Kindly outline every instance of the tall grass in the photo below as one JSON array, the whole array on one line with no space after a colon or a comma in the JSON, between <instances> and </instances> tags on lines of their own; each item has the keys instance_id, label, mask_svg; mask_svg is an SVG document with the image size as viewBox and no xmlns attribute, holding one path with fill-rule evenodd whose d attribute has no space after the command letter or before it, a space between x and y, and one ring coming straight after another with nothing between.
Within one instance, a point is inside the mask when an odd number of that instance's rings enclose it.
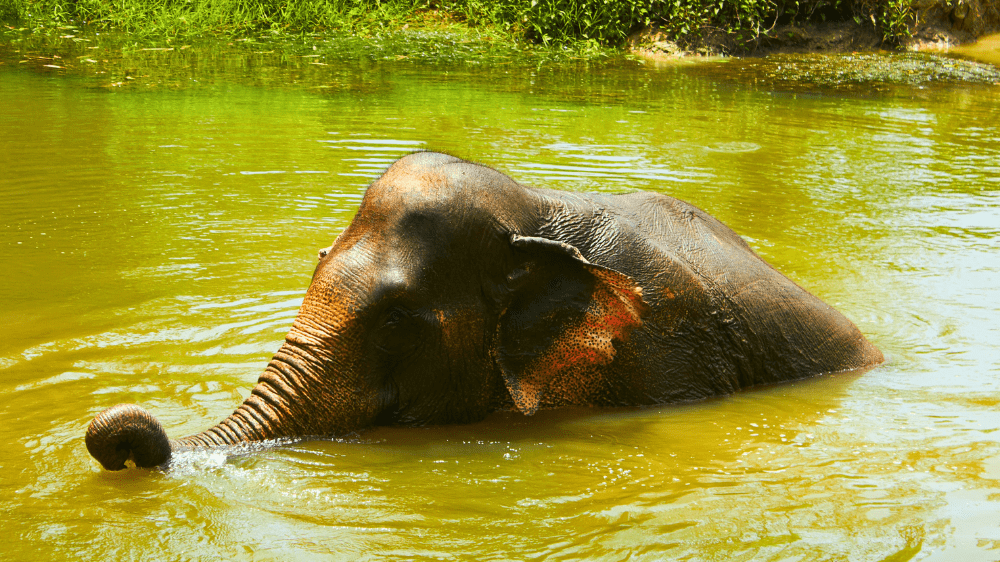
<instances>
[{"instance_id":1,"label":"tall grass","mask_svg":"<svg viewBox=\"0 0 1000 562\"><path fill-rule=\"evenodd\" d=\"M195 35L213 32L231 34L262 30L339 31L361 34L444 21L515 40L525 40L547 44L562 44L581 41L606 46L622 45L630 32L654 22L679 39L694 39L709 30L731 37L736 43L752 41L779 22L803 22L833 14L875 19L889 41L906 34L911 0L0 0L0 20L40 25L73 22L101 26L140 35Z\"/></svg>"},{"instance_id":2,"label":"tall grass","mask_svg":"<svg viewBox=\"0 0 1000 562\"><path fill-rule=\"evenodd\" d=\"M368 26L390 26L409 17L415 12L426 8L426 1L418 0L0 0L0 12L7 20L40 24L70 22L100 26L140 35L191 35L215 32L230 33L267 29L322 30L339 29L348 30Z\"/></svg>"}]
</instances>

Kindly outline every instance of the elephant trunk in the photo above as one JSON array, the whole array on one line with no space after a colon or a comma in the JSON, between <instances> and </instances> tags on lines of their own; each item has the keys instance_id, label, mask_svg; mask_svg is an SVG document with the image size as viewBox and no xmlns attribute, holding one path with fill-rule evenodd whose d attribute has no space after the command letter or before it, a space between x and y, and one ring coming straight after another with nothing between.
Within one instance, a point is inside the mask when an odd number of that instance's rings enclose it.
<instances>
[{"instance_id":1,"label":"elephant trunk","mask_svg":"<svg viewBox=\"0 0 1000 562\"><path fill-rule=\"evenodd\" d=\"M173 452L184 449L233 445L243 442L261 441L283 437L326 433L325 428L320 428L308 422L310 408L298 390L311 371L312 357L300 346L287 341L270 362L249 396L239 408L217 425L200 433L176 440L169 439L160 423L148 411L134 404L122 404L106 409L96 416L88 428L85 438L88 451L106 470L120 470L126 467L125 462L131 458L137 467L154 467L166 463Z\"/></svg>"},{"instance_id":2,"label":"elephant trunk","mask_svg":"<svg viewBox=\"0 0 1000 562\"><path fill-rule=\"evenodd\" d=\"M148 411L134 404L119 404L103 411L93 419L86 433L85 440L88 451L106 470L120 470L126 467L125 463L130 457L139 467L150 467L162 464L169 459L171 452L171 444L162 426Z\"/></svg>"},{"instance_id":3,"label":"elephant trunk","mask_svg":"<svg viewBox=\"0 0 1000 562\"><path fill-rule=\"evenodd\" d=\"M252 395L247 401L228 417L217 425L203 432L177 440L169 439L159 421L145 409L135 404L120 404L104 410L94 418L87 430L85 440L88 451L106 470L120 470L126 467L125 461L132 459L137 467L156 467L168 461L172 453L181 449L234 445L241 442L260 441L285 435L289 432L276 432L273 423L264 418Z\"/></svg>"}]
</instances>

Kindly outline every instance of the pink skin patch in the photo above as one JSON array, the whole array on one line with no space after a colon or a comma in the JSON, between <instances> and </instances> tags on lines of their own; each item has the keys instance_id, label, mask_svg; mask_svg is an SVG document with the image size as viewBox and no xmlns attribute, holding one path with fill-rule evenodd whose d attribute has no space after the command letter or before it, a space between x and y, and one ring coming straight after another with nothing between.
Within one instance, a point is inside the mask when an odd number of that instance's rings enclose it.
<instances>
[{"instance_id":1,"label":"pink skin patch","mask_svg":"<svg viewBox=\"0 0 1000 562\"><path fill-rule=\"evenodd\" d=\"M642 325L641 315L646 309L641 290L629 277L607 269L588 266L598 281L583 320L576 325L568 326L553 341L545 353L532 361L520 376L506 377L515 405L525 414L531 415L541 406L551 404L583 404L591 392L603 378L600 367L611 363L616 355L613 340L624 340L633 329Z\"/></svg>"}]
</instances>

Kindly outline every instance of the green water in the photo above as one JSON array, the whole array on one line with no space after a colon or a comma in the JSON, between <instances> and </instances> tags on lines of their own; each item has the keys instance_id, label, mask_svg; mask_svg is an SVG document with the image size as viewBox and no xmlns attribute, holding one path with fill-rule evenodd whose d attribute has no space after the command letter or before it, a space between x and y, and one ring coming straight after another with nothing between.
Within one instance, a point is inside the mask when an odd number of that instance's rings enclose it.
<instances>
[{"instance_id":1,"label":"green water","mask_svg":"<svg viewBox=\"0 0 1000 562\"><path fill-rule=\"evenodd\" d=\"M950 49L954 54L974 60L1000 65L1000 33L979 38L976 43L968 45L964 45Z\"/></svg>"},{"instance_id":2,"label":"green water","mask_svg":"<svg viewBox=\"0 0 1000 562\"><path fill-rule=\"evenodd\" d=\"M793 58L652 68L628 61L479 64L377 60L357 53L314 65L299 58L160 54L132 82L100 71L49 69L8 50L0 58L0 388L0 408L0 560L150 560L201 559L288 560L422 559L467 560L994 560L1000 557L1000 288L1000 89L987 80L828 78L846 59ZM232 455L179 454L170 470L106 472L86 453L82 434L96 412L120 402L139 402L158 416L173 437L200 431L228 415L246 395L292 322L317 256L350 221L366 185L397 156L419 149L440 150L491 165L528 184L583 191L659 190L694 203L729 224L776 267L848 315L890 359L869 373L827 376L693 404L622 410L576 409L496 416L469 426L376 429L346 440L302 442ZM791 63L799 74L790 79L775 67Z\"/></svg>"}]
</instances>

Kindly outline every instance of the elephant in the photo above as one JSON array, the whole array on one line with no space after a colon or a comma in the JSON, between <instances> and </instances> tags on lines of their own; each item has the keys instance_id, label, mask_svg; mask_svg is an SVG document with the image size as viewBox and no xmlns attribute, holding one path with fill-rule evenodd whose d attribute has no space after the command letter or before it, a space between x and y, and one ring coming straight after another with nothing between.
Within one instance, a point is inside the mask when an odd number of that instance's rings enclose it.
<instances>
[{"instance_id":1,"label":"elephant","mask_svg":"<svg viewBox=\"0 0 1000 562\"><path fill-rule=\"evenodd\" d=\"M691 401L823 373L871 368L884 359L851 321L764 262L736 232L695 206L660 193L587 194L526 187L494 169L441 153L417 152L400 158L370 184L350 225L323 250L296 319L247 399L227 418L199 434L172 440L153 416L135 404L116 405L95 416L86 433L87 450L108 470L123 469L130 458L138 468L165 465L173 452L284 438L339 437L380 425L416 426L475 422L497 410L516 410L530 416L540 409L573 405L634 406Z\"/></svg>"}]
</instances>

